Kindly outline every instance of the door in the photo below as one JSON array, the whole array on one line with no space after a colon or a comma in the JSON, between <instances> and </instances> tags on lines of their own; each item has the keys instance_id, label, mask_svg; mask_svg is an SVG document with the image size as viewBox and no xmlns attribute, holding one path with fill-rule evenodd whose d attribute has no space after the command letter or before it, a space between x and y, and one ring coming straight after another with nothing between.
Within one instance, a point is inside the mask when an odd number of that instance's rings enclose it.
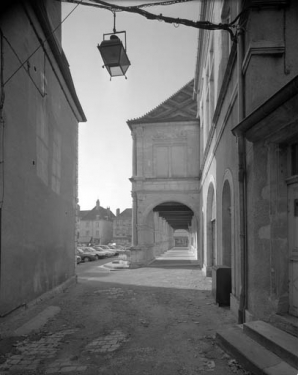
<instances>
[{"instance_id":1,"label":"door","mask_svg":"<svg viewBox=\"0 0 298 375\"><path fill-rule=\"evenodd\" d=\"M216 230L215 225L215 220L214 218L211 222L211 232L212 230L211 239L212 241L211 246L212 258L212 262L211 266L213 266L217 264L216 256L216 252L215 235L216 235L215 230Z\"/></svg>"},{"instance_id":2,"label":"door","mask_svg":"<svg viewBox=\"0 0 298 375\"><path fill-rule=\"evenodd\" d=\"M298 183L288 185L288 214L289 248L289 308L289 313L294 316L298 317Z\"/></svg>"}]
</instances>

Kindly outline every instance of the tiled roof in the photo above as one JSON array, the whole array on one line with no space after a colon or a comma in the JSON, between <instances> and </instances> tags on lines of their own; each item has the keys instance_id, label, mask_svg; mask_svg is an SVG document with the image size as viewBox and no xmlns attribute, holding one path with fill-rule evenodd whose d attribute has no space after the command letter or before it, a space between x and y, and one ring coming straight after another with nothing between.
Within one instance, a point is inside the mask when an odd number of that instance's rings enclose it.
<instances>
[{"instance_id":1,"label":"tiled roof","mask_svg":"<svg viewBox=\"0 0 298 375\"><path fill-rule=\"evenodd\" d=\"M92 221L96 220L98 215L100 220L106 220L107 218L111 220L112 220L116 217L115 216L111 211L100 206L99 205L98 209L96 205L92 210L88 211L84 211L87 213L85 215L81 217L81 220Z\"/></svg>"},{"instance_id":2,"label":"tiled roof","mask_svg":"<svg viewBox=\"0 0 298 375\"><path fill-rule=\"evenodd\" d=\"M79 218L81 219L90 211L88 210L80 210L79 213Z\"/></svg>"},{"instance_id":3,"label":"tiled roof","mask_svg":"<svg viewBox=\"0 0 298 375\"><path fill-rule=\"evenodd\" d=\"M169 98L158 106L141 117L127 121L128 125L136 124L153 123L164 122L171 121L169 122L182 121L192 121L197 120L197 106L196 102L193 98L193 93L194 83L192 79L191 81Z\"/></svg>"},{"instance_id":4,"label":"tiled roof","mask_svg":"<svg viewBox=\"0 0 298 375\"><path fill-rule=\"evenodd\" d=\"M116 219L120 218L122 219L126 217L131 217L132 215L132 209L130 208L128 208L126 209L116 217L118 218Z\"/></svg>"}]
</instances>

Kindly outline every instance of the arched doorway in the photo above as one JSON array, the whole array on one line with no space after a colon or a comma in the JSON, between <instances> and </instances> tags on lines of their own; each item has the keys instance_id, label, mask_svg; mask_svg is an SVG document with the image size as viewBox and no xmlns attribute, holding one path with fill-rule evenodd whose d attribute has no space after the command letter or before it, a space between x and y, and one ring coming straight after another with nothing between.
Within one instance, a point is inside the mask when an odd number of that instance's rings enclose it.
<instances>
[{"instance_id":1,"label":"arched doorway","mask_svg":"<svg viewBox=\"0 0 298 375\"><path fill-rule=\"evenodd\" d=\"M216 253L216 216L215 193L214 186L211 182L208 189L207 200L206 224L207 246L207 258L206 256L207 263L207 267L206 272L207 276L211 276L212 266L216 264L217 260Z\"/></svg>"},{"instance_id":2,"label":"arched doorway","mask_svg":"<svg viewBox=\"0 0 298 375\"><path fill-rule=\"evenodd\" d=\"M228 180L226 180L223 187L222 198L222 264L226 266L231 267L232 243L232 227L231 204L231 191L230 184Z\"/></svg>"}]
</instances>

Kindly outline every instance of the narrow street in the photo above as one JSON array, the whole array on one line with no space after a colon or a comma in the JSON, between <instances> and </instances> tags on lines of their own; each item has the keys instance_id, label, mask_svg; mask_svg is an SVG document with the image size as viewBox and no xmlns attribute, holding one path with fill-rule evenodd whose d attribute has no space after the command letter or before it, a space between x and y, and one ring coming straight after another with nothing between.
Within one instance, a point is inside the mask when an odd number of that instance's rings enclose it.
<instances>
[{"instance_id":1,"label":"narrow street","mask_svg":"<svg viewBox=\"0 0 298 375\"><path fill-rule=\"evenodd\" d=\"M167 263L160 259L149 267L112 271L102 265L108 261L85 263L77 265L78 283L65 292L13 316L4 319L0 326L0 374L58 374L62 373L92 375L98 374L105 375L195 375L202 374L226 375L235 374L242 375L247 373L215 343L215 332L219 328L236 322L228 308L219 308L211 296L211 278L205 278L200 270L195 266L184 262L178 264L172 253Z\"/></svg>"}]
</instances>

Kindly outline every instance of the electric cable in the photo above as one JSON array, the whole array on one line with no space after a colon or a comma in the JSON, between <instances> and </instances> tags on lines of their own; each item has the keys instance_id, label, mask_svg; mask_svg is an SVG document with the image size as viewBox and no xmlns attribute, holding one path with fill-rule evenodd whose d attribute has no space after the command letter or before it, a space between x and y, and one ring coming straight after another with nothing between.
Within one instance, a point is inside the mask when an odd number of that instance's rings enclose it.
<instances>
[{"instance_id":1,"label":"electric cable","mask_svg":"<svg viewBox=\"0 0 298 375\"><path fill-rule=\"evenodd\" d=\"M75 10L83 1L84 0L80 0L77 4L62 21L54 28L47 38L43 40L40 44L29 56L17 69L4 83L3 86L5 86L14 76L27 62L46 42L63 23Z\"/></svg>"}]
</instances>

